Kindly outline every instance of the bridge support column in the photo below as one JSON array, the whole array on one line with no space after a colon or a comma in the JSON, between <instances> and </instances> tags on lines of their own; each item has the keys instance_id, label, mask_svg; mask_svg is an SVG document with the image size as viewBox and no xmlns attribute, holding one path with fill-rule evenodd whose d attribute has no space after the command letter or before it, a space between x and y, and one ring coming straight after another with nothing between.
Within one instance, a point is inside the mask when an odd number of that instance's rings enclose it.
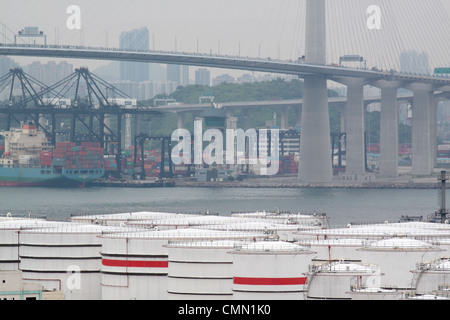
<instances>
[{"instance_id":1,"label":"bridge support column","mask_svg":"<svg viewBox=\"0 0 450 320\"><path fill-rule=\"evenodd\" d=\"M289 107L286 107L281 109L280 126L281 129L289 129Z\"/></svg>"},{"instance_id":2,"label":"bridge support column","mask_svg":"<svg viewBox=\"0 0 450 320\"><path fill-rule=\"evenodd\" d=\"M301 119L302 109L302 105L299 106L299 107L295 109L296 122L296 126L300 127L301 125Z\"/></svg>"},{"instance_id":3,"label":"bridge support column","mask_svg":"<svg viewBox=\"0 0 450 320\"><path fill-rule=\"evenodd\" d=\"M177 125L178 129L183 129L185 126L185 113L183 112L177 112Z\"/></svg>"},{"instance_id":4,"label":"bridge support column","mask_svg":"<svg viewBox=\"0 0 450 320\"><path fill-rule=\"evenodd\" d=\"M324 183L331 182L333 178L331 156L331 146L328 101L327 79L321 76L313 75L305 77L304 82L303 105L302 109L301 124L300 156L298 177L301 182L313 182ZM317 64L326 65L326 13L325 0L306 0L306 49L305 54L307 63Z\"/></svg>"},{"instance_id":5,"label":"bridge support column","mask_svg":"<svg viewBox=\"0 0 450 320\"><path fill-rule=\"evenodd\" d=\"M394 177L398 176L398 115L397 92L397 85L390 86L381 86L381 103L380 126L380 155L379 172L381 177Z\"/></svg>"},{"instance_id":6,"label":"bridge support column","mask_svg":"<svg viewBox=\"0 0 450 320\"><path fill-rule=\"evenodd\" d=\"M365 174L365 138L364 134L365 130L365 125L364 121L365 117L364 102L364 79L350 79L346 81L348 86L347 93L346 118L345 122L346 138L346 172L354 174Z\"/></svg>"},{"instance_id":7,"label":"bridge support column","mask_svg":"<svg viewBox=\"0 0 450 320\"><path fill-rule=\"evenodd\" d=\"M434 167L436 153L433 149L436 144L436 122L436 111L432 109L436 108L434 100L434 91L431 85L422 85L419 84L411 86L414 93L412 112L412 175L423 175L427 176L432 174Z\"/></svg>"},{"instance_id":8,"label":"bridge support column","mask_svg":"<svg viewBox=\"0 0 450 320\"><path fill-rule=\"evenodd\" d=\"M227 110L226 113L226 129L237 129L237 118L233 116L233 112L231 110Z\"/></svg>"},{"instance_id":9,"label":"bridge support column","mask_svg":"<svg viewBox=\"0 0 450 320\"><path fill-rule=\"evenodd\" d=\"M243 123L244 128L243 130L245 131L251 128L251 124L250 111L248 108L244 108L242 113L243 113Z\"/></svg>"},{"instance_id":10,"label":"bridge support column","mask_svg":"<svg viewBox=\"0 0 450 320\"><path fill-rule=\"evenodd\" d=\"M124 131L124 148L128 150L131 148L132 144L132 124L131 126L132 120L132 115L130 114L125 114L124 119L125 130Z\"/></svg>"},{"instance_id":11,"label":"bridge support column","mask_svg":"<svg viewBox=\"0 0 450 320\"><path fill-rule=\"evenodd\" d=\"M315 182L324 183L332 181L331 144L328 105L328 96L326 79L319 76L307 76L304 81L304 94L301 124L300 157L298 179L303 182Z\"/></svg>"},{"instance_id":12,"label":"bridge support column","mask_svg":"<svg viewBox=\"0 0 450 320\"><path fill-rule=\"evenodd\" d=\"M341 133L345 133L346 131L346 106L345 104L339 107L340 111L341 121L340 128L341 126L340 131Z\"/></svg>"}]
</instances>

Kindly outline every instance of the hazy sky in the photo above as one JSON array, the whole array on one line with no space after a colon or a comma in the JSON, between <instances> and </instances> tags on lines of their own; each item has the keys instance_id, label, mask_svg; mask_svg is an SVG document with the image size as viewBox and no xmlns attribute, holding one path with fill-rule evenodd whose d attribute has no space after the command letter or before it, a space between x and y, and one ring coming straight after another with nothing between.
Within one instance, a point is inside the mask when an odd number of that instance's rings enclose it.
<instances>
[{"instance_id":1,"label":"hazy sky","mask_svg":"<svg viewBox=\"0 0 450 320\"><path fill-rule=\"evenodd\" d=\"M150 33L150 49L173 51L212 53L258 57L268 57L286 59L295 59L304 53L304 0L132 0L128 1L118 0L17 0L11 1L1 0L0 5L0 21L15 32L27 26L37 26L47 34L47 43L118 47L120 32L146 26ZM447 18L446 25L434 26L435 30L449 30L450 0L369 0L331 0L327 14L331 22L328 31L329 62L336 62L336 57L342 54L357 52L369 56L375 52L374 47L386 49L377 56L398 55L398 51L411 46L407 42L423 30L422 20L442 23ZM370 4L379 4L384 11L382 16L390 20L389 29L385 28L379 37L368 35L365 24L368 17L366 10ZM450 63L450 45L449 32L441 40L421 35L423 41L410 40L413 46L419 43L426 49L434 45L438 45L439 57L435 57L436 63ZM69 30L65 24L69 16L66 12L67 8L74 4L81 8L81 30ZM434 9L428 18L425 13L432 1L440 1L445 11ZM340 39L356 28L356 35L350 39ZM342 11L349 12L350 18L343 18ZM393 44L380 44L388 41ZM0 33L4 30L0 24ZM90 64L83 60L83 65ZM373 65L381 62L372 61ZM4 40L0 35L0 43ZM427 41L435 41L428 45Z\"/></svg>"}]
</instances>

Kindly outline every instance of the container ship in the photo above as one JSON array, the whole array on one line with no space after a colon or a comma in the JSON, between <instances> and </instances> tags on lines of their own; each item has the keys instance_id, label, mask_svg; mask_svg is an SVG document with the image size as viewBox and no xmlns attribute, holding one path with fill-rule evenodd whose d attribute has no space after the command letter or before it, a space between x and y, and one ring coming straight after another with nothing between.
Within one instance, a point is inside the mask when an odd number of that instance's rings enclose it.
<instances>
[{"instance_id":1,"label":"container ship","mask_svg":"<svg viewBox=\"0 0 450 320\"><path fill-rule=\"evenodd\" d=\"M79 145L73 142L58 142L55 147L50 144L44 132L39 131L34 123L23 123L20 129L0 132L0 135L4 137L5 144L3 154L0 160L0 186L19 187L63 187L84 186L85 183L102 177L105 172L104 168L103 151L99 143L91 142L83 142Z\"/></svg>"}]
</instances>

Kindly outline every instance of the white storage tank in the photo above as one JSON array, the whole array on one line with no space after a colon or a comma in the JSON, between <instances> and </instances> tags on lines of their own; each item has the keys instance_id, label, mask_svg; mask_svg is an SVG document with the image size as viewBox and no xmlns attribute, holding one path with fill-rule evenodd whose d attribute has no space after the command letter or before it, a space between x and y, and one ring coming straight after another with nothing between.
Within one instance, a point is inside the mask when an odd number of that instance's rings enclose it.
<instances>
[{"instance_id":1,"label":"white storage tank","mask_svg":"<svg viewBox=\"0 0 450 320\"><path fill-rule=\"evenodd\" d=\"M241 219L229 217L230 216L204 215L177 215L159 219L153 219L131 221L127 222L126 225L133 227L149 229L152 228L156 228L159 230L166 230L187 228L196 227L203 227L208 228L212 225L226 225L239 223ZM245 218L241 220L246 221Z\"/></svg>"},{"instance_id":2,"label":"white storage tank","mask_svg":"<svg viewBox=\"0 0 450 320\"><path fill-rule=\"evenodd\" d=\"M412 272L415 268L417 263L432 260L437 258L443 250L428 243L419 240L407 238L392 238L371 242L360 249L363 262L376 264L380 266L381 270L385 275L382 279L381 287L386 286L394 286L401 290L409 290L414 289L413 277Z\"/></svg>"},{"instance_id":3,"label":"white storage tank","mask_svg":"<svg viewBox=\"0 0 450 320\"><path fill-rule=\"evenodd\" d=\"M161 212L150 212L144 211L142 212L116 213L114 214L87 215L83 215L71 216L69 220L72 222L79 223L116 226L122 226L127 223L138 221L157 220L171 218L182 218L188 216L184 214L171 213Z\"/></svg>"},{"instance_id":4,"label":"white storage tank","mask_svg":"<svg viewBox=\"0 0 450 320\"><path fill-rule=\"evenodd\" d=\"M313 251L317 252L315 260L361 260L360 255L360 252L356 250L360 248L365 244L367 240L359 239L346 239L316 240L305 240L297 242L301 245L307 246Z\"/></svg>"},{"instance_id":5,"label":"white storage tank","mask_svg":"<svg viewBox=\"0 0 450 320\"><path fill-rule=\"evenodd\" d=\"M100 274L101 264L101 243L98 236L106 232L121 232L123 228L91 225L82 225L71 223L61 223L58 227L24 230L20 232L20 248L19 252L20 262L20 268L23 273L24 281L39 283L49 290L63 291L66 300L101 300Z\"/></svg>"},{"instance_id":6,"label":"white storage tank","mask_svg":"<svg viewBox=\"0 0 450 320\"><path fill-rule=\"evenodd\" d=\"M368 288L378 286L381 275L380 268L376 265L364 264L356 262L340 261L332 261L317 265L311 265L308 274L308 281L307 300L351 300L350 291L354 288L368 287Z\"/></svg>"},{"instance_id":7,"label":"white storage tank","mask_svg":"<svg viewBox=\"0 0 450 320\"><path fill-rule=\"evenodd\" d=\"M419 263L414 271L413 271L416 284L415 292L418 294L424 294L431 293L434 291L440 290L441 288L450 287L450 258L448 257L446 258L441 258L428 262L423 263Z\"/></svg>"},{"instance_id":8,"label":"white storage tank","mask_svg":"<svg viewBox=\"0 0 450 320\"><path fill-rule=\"evenodd\" d=\"M280 211L274 212L259 211L255 212L241 212L243 213L232 212L231 217L249 218L266 219L283 223L288 222L288 223L306 225L310 226L314 226L324 228L328 227L328 219L325 213L316 213L308 214L285 212Z\"/></svg>"},{"instance_id":9,"label":"white storage tank","mask_svg":"<svg viewBox=\"0 0 450 320\"><path fill-rule=\"evenodd\" d=\"M440 257L444 258L446 257L450 257L450 238L446 238L448 239L433 239L429 241L428 242L433 245L438 247L444 250L441 254Z\"/></svg>"},{"instance_id":10,"label":"white storage tank","mask_svg":"<svg viewBox=\"0 0 450 320\"><path fill-rule=\"evenodd\" d=\"M385 223L385 224L361 226L354 226L350 224L345 228L338 228L315 230L300 230L296 233L297 239L311 239L324 240L350 238L372 240L377 240L388 239L394 237L407 237L420 240L443 239L448 238L448 231L443 230L436 228L422 228L414 226L409 227L405 224L401 225Z\"/></svg>"},{"instance_id":11,"label":"white storage tank","mask_svg":"<svg viewBox=\"0 0 450 320\"><path fill-rule=\"evenodd\" d=\"M169 298L168 291L168 280L167 276L169 271L168 245L169 241L205 240L232 239L254 239L256 234L215 231L196 229L176 229L172 230L146 231L123 234L101 235L102 243L102 300L127 300L131 299L146 300L165 300Z\"/></svg>"},{"instance_id":12,"label":"white storage tank","mask_svg":"<svg viewBox=\"0 0 450 320\"><path fill-rule=\"evenodd\" d=\"M426 301L445 300L450 300L450 297L447 292L445 295L433 294L415 295L416 294L409 295L407 293L404 299L405 300L422 300Z\"/></svg>"},{"instance_id":13,"label":"white storage tank","mask_svg":"<svg viewBox=\"0 0 450 320\"><path fill-rule=\"evenodd\" d=\"M260 222L250 222L242 221L242 222L204 226L206 228L213 230L237 231L244 232L257 232L275 236L284 241L294 241L295 234L298 230L307 229L315 229L318 227L305 226L289 224L273 223L268 221L266 222L262 221Z\"/></svg>"},{"instance_id":14,"label":"white storage tank","mask_svg":"<svg viewBox=\"0 0 450 320\"><path fill-rule=\"evenodd\" d=\"M168 244L169 265L168 274L168 287L169 299L176 300L228 300L233 298L232 284L233 280L232 269L233 258L228 252L233 250L236 244L242 243L242 240L205 240L203 241L173 241Z\"/></svg>"},{"instance_id":15,"label":"white storage tank","mask_svg":"<svg viewBox=\"0 0 450 320\"><path fill-rule=\"evenodd\" d=\"M315 253L304 247L291 243L280 241L263 241L237 247L229 253L233 256L233 299L238 300L303 300L305 293L307 282L307 276L308 266Z\"/></svg>"},{"instance_id":16,"label":"white storage tank","mask_svg":"<svg viewBox=\"0 0 450 320\"><path fill-rule=\"evenodd\" d=\"M35 228L50 227L56 223L38 219L14 219L2 219L0 222L0 270L9 270L7 271L19 270L19 243L20 231L23 230Z\"/></svg>"},{"instance_id":17,"label":"white storage tank","mask_svg":"<svg viewBox=\"0 0 450 320\"><path fill-rule=\"evenodd\" d=\"M404 298L404 294L400 291L394 288L385 288L374 287L370 288L357 288L353 289L349 293L351 300L362 300L366 301L373 300L401 300Z\"/></svg>"}]
</instances>

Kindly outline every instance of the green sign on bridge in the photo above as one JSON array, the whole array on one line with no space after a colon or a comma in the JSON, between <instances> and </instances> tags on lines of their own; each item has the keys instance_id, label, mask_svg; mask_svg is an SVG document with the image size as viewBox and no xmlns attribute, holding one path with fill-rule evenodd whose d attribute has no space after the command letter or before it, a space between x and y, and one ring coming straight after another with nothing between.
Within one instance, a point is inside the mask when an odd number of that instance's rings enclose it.
<instances>
[{"instance_id":1,"label":"green sign on bridge","mask_svg":"<svg viewBox=\"0 0 450 320\"><path fill-rule=\"evenodd\" d=\"M435 68L434 73L437 74L450 74L450 68Z\"/></svg>"}]
</instances>

